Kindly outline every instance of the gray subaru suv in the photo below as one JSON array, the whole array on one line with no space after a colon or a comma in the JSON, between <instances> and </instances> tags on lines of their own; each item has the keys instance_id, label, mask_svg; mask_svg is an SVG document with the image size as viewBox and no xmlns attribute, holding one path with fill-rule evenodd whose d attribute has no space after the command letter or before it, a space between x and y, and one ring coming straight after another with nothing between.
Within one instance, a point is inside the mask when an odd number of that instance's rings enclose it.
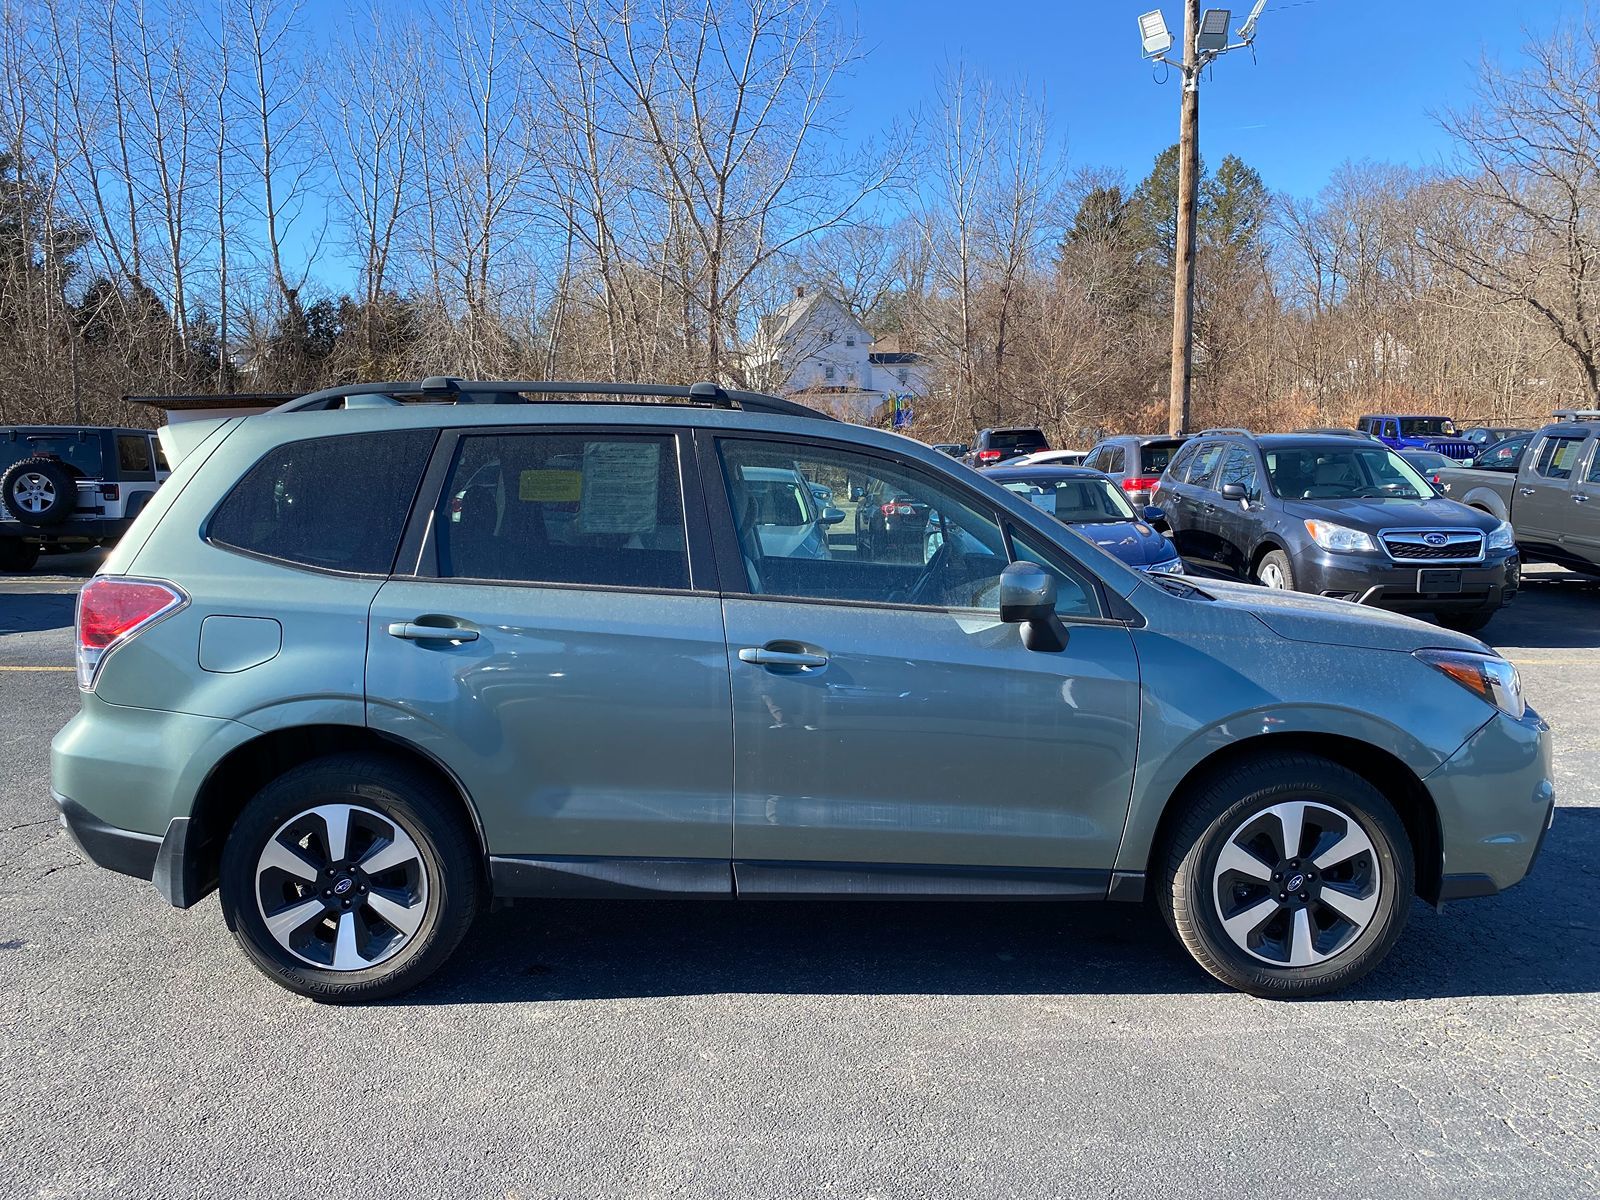
<instances>
[{"instance_id":1,"label":"gray subaru suv","mask_svg":"<svg viewBox=\"0 0 1600 1200\"><path fill-rule=\"evenodd\" d=\"M429 380L325 390L257 415L188 420L162 431L175 472L79 596L77 628L81 710L53 742L53 790L63 823L94 862L149 880L180 909L219 889L222 914L249 958L281 985L324 1001L367 1001L409 988L442 966L490 897L744 897L1153 900L1198 964L1229 985L1268 997L1335 990L1376 966L1399 936L1414 894L1431 903L1498 892L1527 873L1554 812L1548 728L1524 702L1515 668L1472 638L1397 615L1303 595L1136 572L994 483L901 436L850 426L789 402L702 384L691 388ZM852 514L827 526L827 553L793 553L776 473L829 487L836 498L886 494L926 507L944 536L867 548L854 543Z\"/></svg>"}]
</instances>

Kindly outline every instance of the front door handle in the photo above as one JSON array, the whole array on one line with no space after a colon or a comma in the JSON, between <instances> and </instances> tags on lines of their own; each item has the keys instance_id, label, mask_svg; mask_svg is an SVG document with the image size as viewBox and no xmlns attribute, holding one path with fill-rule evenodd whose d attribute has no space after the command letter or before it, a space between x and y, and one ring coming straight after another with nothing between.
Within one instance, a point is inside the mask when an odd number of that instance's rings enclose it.
<instances>
[{"instance_id":1,"label":"front door handle","mask_svg":"<svg viewBox=\"0 0 1600 1200\"><path fill-rule=\"evenodd\" d=\"M414 622L395 622L388 625L387 631L390 636L401 639L416 641L438 641L469 642L478 640L479 634L477 630L458 626L425 624Z\"/></svg>"},{"instance_id":2,"label":"front door handle","mask_svg":"<svg viewBox=\"0 0 1600 1200\"><path fill-rule=\"evenodd\" d=\"M1208 502L1203 505L1202 511L1206 514L1214 514L1217 510L1215 504Z\"/></svg>"},{"instance_id":3,"label":"front door handle","mask_svg":"<svg viewBox=\"0 0 1600 1200\"><path fill-rule=\"evenodd\" d=\"M1575 503L1587 503L1591 497L1584 493L1574 493L1572 498Z\"/></svg>"},{"instance_id":4,"label":"front door handle","mask_svg":"<svg viewBox=\"0 0 1600 1200\"><path fill-rule=\"evenodd\" d=\"M738 658L743 662L757 665L770 666L818 667L826 666L830 660L826 654L777 650L765 648L746 647L738 650Z\"/></svg>"},{"instance_id":5,"label":"front door handle","mask_svg":"<svg viewBox=\"0 0 1600 1200\"><path fill-rule=\"evenodd\" d=\"M1524 496L1529 496L1534 495L1537 489L1533 487L1525 487L1519 487L1519 493Z\"/></svg>"}]
</instances>

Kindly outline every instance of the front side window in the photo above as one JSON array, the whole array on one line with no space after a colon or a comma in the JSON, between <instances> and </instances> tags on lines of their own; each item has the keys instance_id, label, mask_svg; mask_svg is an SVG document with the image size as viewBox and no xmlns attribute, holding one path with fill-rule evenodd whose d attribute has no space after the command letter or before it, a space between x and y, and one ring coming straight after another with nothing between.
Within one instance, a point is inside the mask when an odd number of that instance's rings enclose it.
<instances>
[{"instance_id":1,"label":"front side window","mask_svg":"<svg viewBox=\"0 0 1600 1200\"><path fill-rule=\"evenodd\" d=\"M434 430L397 430L300 440L277 446L260 459L233 487L209 520L205 536L216 545L304 566L361 574L388 574L423 471L437 436Z\"/></svg>"},{"instance_id":2,"label":"front side window","mask_svg":"<svg viewBox=\"0 0 1600 1200\"><path fill-rule=\"evenodd\" d=\"M1580 448L1584 440L1584 435L1560 435L1547 438L1541 446L1536 460L1535 471L1543 477L1559 480L1570 479Z\"/></svg>"},{"instance_id":3,"label":"front side window","mask_svg":"<svg viewBox=\"0 0 1600 1200\"><path fill-rule=\"evenodd\" d=\"M1244 488L1247 497L1253 499L1259 495L1259 488L1255 453L1250 448L1243 446L1234 446L1229 449L1217 481L1217 490L1230 483L1239 484Z\"/></svg>"},{"instance_id":4,"label":"front side window","mask_svg":"<svg viewBox=\"0 0 1600 1200\"><path fill-rule=\"evenodd\" d=\"M895 462L843 448L726 438L718 446L748 593L767 596L998 611L998 577L1009 561L1006 540L993 513L967 499L951 482ZM828 487L835 498L835 506L810 508L788 500L808 480Z\"/></svg>"},{"instance_id":5,"label":"front side window","mask_svg":"<svg viewBox=\"0 0 1600 1200\"><path fill-rule=\"evenodd\" d=\"M463 436L434 520L440 577L670 590L687 589L690 583L684 520L674 439L664 436L521 432ZM786 502L797 507L803 498L790 493ZM775 495L770 501L775 507L786 501Z\"/></svg>"},{"instance_id":6,"label":"front side window","mask_svg":"<svg viewBox=\"0 0 1600 1200\"><path fill-rule=\"evenodd\" d=\"M1490 448L1473 464L1479 468L1507 471L1516 470L1529 443L1529 438L1524 437L1498 443Z\"/></svg>"},{"instance_id":7,"label":"front side window","mask_svg":"<svg viewBox=\"0 0 1600 1200\"><path fill-rule=\"evenodd\" d=\"M1591 453L1586 482L1593 483L1600 483L1600 439L1597 439Z\"/></svg>"},{"instance_id":8,"label":"front side window","mask_svg":"<svg viewBox=\"0 0 1600 1200\"><path fill-rule=\"evenodd\" d=\"M1275 495L1291 499L1349 499L1358 498L1412 500L1431 498L1434 493L1431 485L1399 455L1384 446L1363 447L1293 447L1270 450L1266 455L1267 474Z\"/></svg>"}]
</instances>

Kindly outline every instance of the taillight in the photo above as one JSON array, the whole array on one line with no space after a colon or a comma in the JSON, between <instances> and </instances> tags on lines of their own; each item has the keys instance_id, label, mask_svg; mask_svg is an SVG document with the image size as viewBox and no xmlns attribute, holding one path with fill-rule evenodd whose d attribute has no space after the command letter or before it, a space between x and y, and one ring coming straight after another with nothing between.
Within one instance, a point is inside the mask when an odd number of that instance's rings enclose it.
<instances>
[{"instance_id":1,"label":"taillight","mask_svg":"<svg viewBox=\"0 0 1600 1200\"><path fill-rule=\"evenodd\" d=\"M1132 477L1125 477L1122 481L1122 487L1129 492L1148 492L1153 491L1159 481L1159 477L1149 477L1136 476Z\"/></svg>"},{"instance_id":2,"label":"taillight","mask_svg":"<svg viewBox=\"0 0 1600 1200\"><path fill-rule=\"evenodd\" d=\"M994 462L999 460L1001 456L1001 451L997 449L986 449L979 451L977 457L979 462L982 463Z\"/></svg>"},{"instance_id":3,"label":"taillight","mask_svg":"<svg viewBox=\"0 0 1600 1200\"><path fill-rule=\"evenodd\" d=\"M110 501L115 501L119 499L120 495L120 487L116 484L101 484L99 487L99 493L102 499Z\"/></svg>"},{"instance_id":4,"label":"taillight","mask_svg":"<svg viewBox=\"0 0 1600 1200\"><path fill-rule=\"evenodd\" d=\"M78 682L81 689L92 690L99 667L106 654L155 622L186 605L189 599L180 589L163 582L110 576L94 578L80 591L77 606L77 644L76 659Z\"/></svg>"}]
</instances>

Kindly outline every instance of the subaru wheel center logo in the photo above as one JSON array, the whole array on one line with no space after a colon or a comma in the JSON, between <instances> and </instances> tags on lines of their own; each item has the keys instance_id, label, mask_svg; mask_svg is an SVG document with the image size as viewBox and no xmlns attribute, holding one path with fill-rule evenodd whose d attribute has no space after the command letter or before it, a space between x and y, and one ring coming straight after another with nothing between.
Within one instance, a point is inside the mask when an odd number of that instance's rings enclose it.
<instances>
[{"instance_id":1,"label":"subaru wheel center logo","mask_svg":"<svg viewBox=\"0 0 1600 1200\"><path fill-rule=\"evenodd\" d=\"M1306 876L1298 873L1291 876L1287 881L1286 886L1289 891L1297 891L1306 883Z\"/></svg>"},{"instance_id":2,"label":"subaru wheel center logo","mask_svg":"<svg viewBox=\"0 0 1600 1200\"><path fill-rule=\"evenodd\" d=\"M1448 540L1445 534L1436 532L1432 532L1424 535L1422 539L1427 545L1437 547L1444 546Z\"/></svg>"},{"instance_id":3,"label":"subaru wheel center logo","mask_svg":"<svg viewBox=\"0 0 1600 1200\"><path fill-rule=\"evenodd\" d=\"M353 885L352 880L347 877L339 880L334 886L333 890L336 895L342 896L348 893L351 889Z\"/></svg>"}]
</instances>

